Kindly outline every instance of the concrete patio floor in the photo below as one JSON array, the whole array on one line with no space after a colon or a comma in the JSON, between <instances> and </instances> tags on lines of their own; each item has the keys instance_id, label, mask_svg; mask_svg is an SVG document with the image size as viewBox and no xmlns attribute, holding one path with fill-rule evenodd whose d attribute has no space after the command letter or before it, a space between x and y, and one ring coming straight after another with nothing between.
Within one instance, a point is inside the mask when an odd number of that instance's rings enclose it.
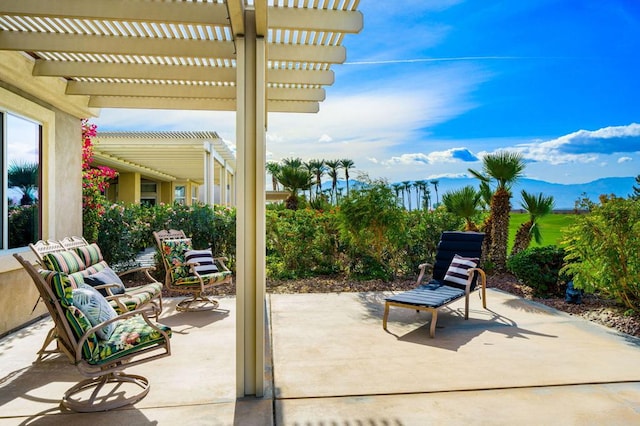
<instances>
[{"instance_id":1,"label":"concrete patio floor","mask_svg":"<svg viewBox=\"0 0 640 426\"><path fill-rule=\"evenodd\" d=\"M488 290L488 310L483 310L476 294L472 297L470 319L464 322L462 303L440 311L435 339L428 338L429 315L407 309L391 308L387 333L381 327L384 293L365 293L268 295L267 390L265 398L235 399L235 298L222 298L220 311L181 314L174 310L176 300L168 299L160 321L173 328L172 356L126 370L149 378L152 391L138 404L109 412L86 414L60 412L60 395L82 377L63 357L54 357L33 365L37 351L52 323L45 319L0 340L0 425L204 425L391 426L437 424L514 424L615 425L640 424L640 340L496 290Z\"/></svg>"}]
</instances>

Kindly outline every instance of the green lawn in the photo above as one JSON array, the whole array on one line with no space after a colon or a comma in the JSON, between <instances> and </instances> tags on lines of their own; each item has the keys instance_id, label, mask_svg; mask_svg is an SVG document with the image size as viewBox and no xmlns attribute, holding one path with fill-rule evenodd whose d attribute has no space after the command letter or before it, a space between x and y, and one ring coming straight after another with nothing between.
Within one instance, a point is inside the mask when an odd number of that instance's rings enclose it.
<instances>
[{"instance_id":1,"label":"green lawn","mask_svg":"<svg viewBox=\"0 0 640 426\"><path fill-rule=\"evenodd\" d=\"M538 245L533 240L530 247L552 245L559 245L562 238L562 230L570 225L574 222L577 215L571 214L550 214L542 219L540 223L540 228L543 239L542 244ZM528 220L528 214L524 213L511 213L510 218L509 241L509 252L510 252L515 236L517 230L521 224Z\"/></svg>"}]
</instances>

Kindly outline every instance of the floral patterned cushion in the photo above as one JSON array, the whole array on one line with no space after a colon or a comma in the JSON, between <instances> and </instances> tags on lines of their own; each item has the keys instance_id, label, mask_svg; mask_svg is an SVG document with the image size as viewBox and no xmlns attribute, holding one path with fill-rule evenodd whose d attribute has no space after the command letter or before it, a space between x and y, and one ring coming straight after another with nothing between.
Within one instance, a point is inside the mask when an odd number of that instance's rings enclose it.
<instances>
[{"instance_id":1,"label":"floral patterned cushion","mask_svg":"<svg viewBox=\"0 0 640 426\"><path fill-rule=\"evenodd\" d=\"M214 273L200 275L201 277L206 284L218 283L224 280L233 273L230 271L222 271ZM177 285L184 285L186 286L200 283L198 277L194 276L187 276L177 280L172 284Z\"/></svg>"},{"instance_id":2,"label":"floral patterned cushion","mask_svg":"<svg viewBox=\"0 0 640 426\"><path fill-rule=\"evenodd\" d=\"M89 364L98 365L108 362L121 356L163 341L163 336L147 324L141 315L138 315L115 322L115 329L108 340L99 339L95 333L90 335L83 345L82 349L83 357ZM65 315L76 338L79 339L91 328L91 324L84 314L77 308L71 305L66 310ZM156 325L171 337L171 328L161 324Z\"/></svg>"},{"instance_id":3,"label":"floral patterned cushion","mask_svg":"<svg viewBox=\"0 0 640 426\"><path fill-rule=\"evenodd\" d=\"M163 255L169 265L171 265L170 270L171 280L175 282L181 279L189 276L189 267L185 265L185 252L192 249L191 239L167 239L162 242Z\"/></svg>"},{"instance_id":4,"label":"floral patterned cushion","mask_svg":"<svg viewBox=\"0 0 640 426\"><path fill-rule=\"evenodd\" d=\"M133 317L118 321L115 329L111 336L108 340L101 340L93 349L90 357L86 360L91 364L98 365L154 344L164 341L164 337L146 323L141 315L137 315ZM171 335L171 331L170 327L160 324L156 324L159 328L168 333L169 338Z\"/></svg>"}]
</instances>

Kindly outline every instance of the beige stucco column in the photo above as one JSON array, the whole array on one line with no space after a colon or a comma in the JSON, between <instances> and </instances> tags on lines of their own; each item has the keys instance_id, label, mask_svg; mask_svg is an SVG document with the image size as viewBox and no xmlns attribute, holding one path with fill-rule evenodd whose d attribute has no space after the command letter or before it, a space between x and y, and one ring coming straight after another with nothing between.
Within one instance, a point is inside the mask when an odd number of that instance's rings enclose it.
<instances>
[{"instance_id":1,"label":"beige stucco column","mask_svg":"<svg viewBox=\"0 0 640 426\"><path fill-rule=\"evenodd\" d=\"M265 319L265 213L264 172L266 157L265 137L266 127L266 91L265 86L266 64L265 39L256 35L255 11L245 9L245 35L236 37L237 61L237 177L237 272L236 276L237 298L237 336L236 340L237 358L237 375L236 384L238 397L253 395L260 397L264 395L264 341Z\"/></svg>"},{"instance_id":2,"label":"beige stucco column","mask_svg":"<svg viewBox=\"0 0 640 426\"><path fill-rule=\"evenodd\" d=\"M140 203L141 195L141 186L140 188L141 178L140 173L134 172L120 172L118 178L118 200L127 203Z\"/></svg>"}]
</instances>

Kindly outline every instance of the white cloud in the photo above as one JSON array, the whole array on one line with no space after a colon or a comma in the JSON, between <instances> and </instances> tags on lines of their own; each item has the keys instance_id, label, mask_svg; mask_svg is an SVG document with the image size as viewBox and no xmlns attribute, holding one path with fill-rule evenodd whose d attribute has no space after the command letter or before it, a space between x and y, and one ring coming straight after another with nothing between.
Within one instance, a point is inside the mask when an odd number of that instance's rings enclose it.
<instances>
[{"instance_id":1,"label":"white cloud","mask_svg":"<svg viewBox=\"0 0 640 426\"><path fill-rule=\"evenodd\" d=\"M332 137L326 134L324 134L319 138L319 142L332 142L333 140L333 138L330 138Z\"/></svg>"},{"instance_id":2,"label":"white cloud","mask_svg":"<svg viewBox=\"0 0 640 426\"><path fill-rule=\"evenodd\" d=\"M546 162L556 165L574 162L583 163L590 163L596 161L599 155L624 152L637 152L640 146L640 124L633 123L625 126L611 126L593 131L581 130L544 142L537 142L518 145L514 149L522 153L529 160Z\"/></svg>"},{"instance_id":3,"label":"white cloud","mask_svg":"<svg viewBox=\"0 0 640 426\"><path fill-rule=\"evenodd\" d=\"M621 163L629 162L633 160L631 157L626 157L620 157L617 161L618 164L623 164Z\"/></svg>"},{"instance_id":4,"label":"white cloud","mask_svg":"<svg viewBox=\"0 0 640 426\"><path fill-rule=\"evenodd\" d=\"M388 165L405 164L414 164L418 163L431 165L439 163L456 163L477 161L479 159L466 148L452 148L444 151L434 151L428 154L418 153L403 154L399 156L395 156L383 163Z\"/></svg>"}]
</instances>

